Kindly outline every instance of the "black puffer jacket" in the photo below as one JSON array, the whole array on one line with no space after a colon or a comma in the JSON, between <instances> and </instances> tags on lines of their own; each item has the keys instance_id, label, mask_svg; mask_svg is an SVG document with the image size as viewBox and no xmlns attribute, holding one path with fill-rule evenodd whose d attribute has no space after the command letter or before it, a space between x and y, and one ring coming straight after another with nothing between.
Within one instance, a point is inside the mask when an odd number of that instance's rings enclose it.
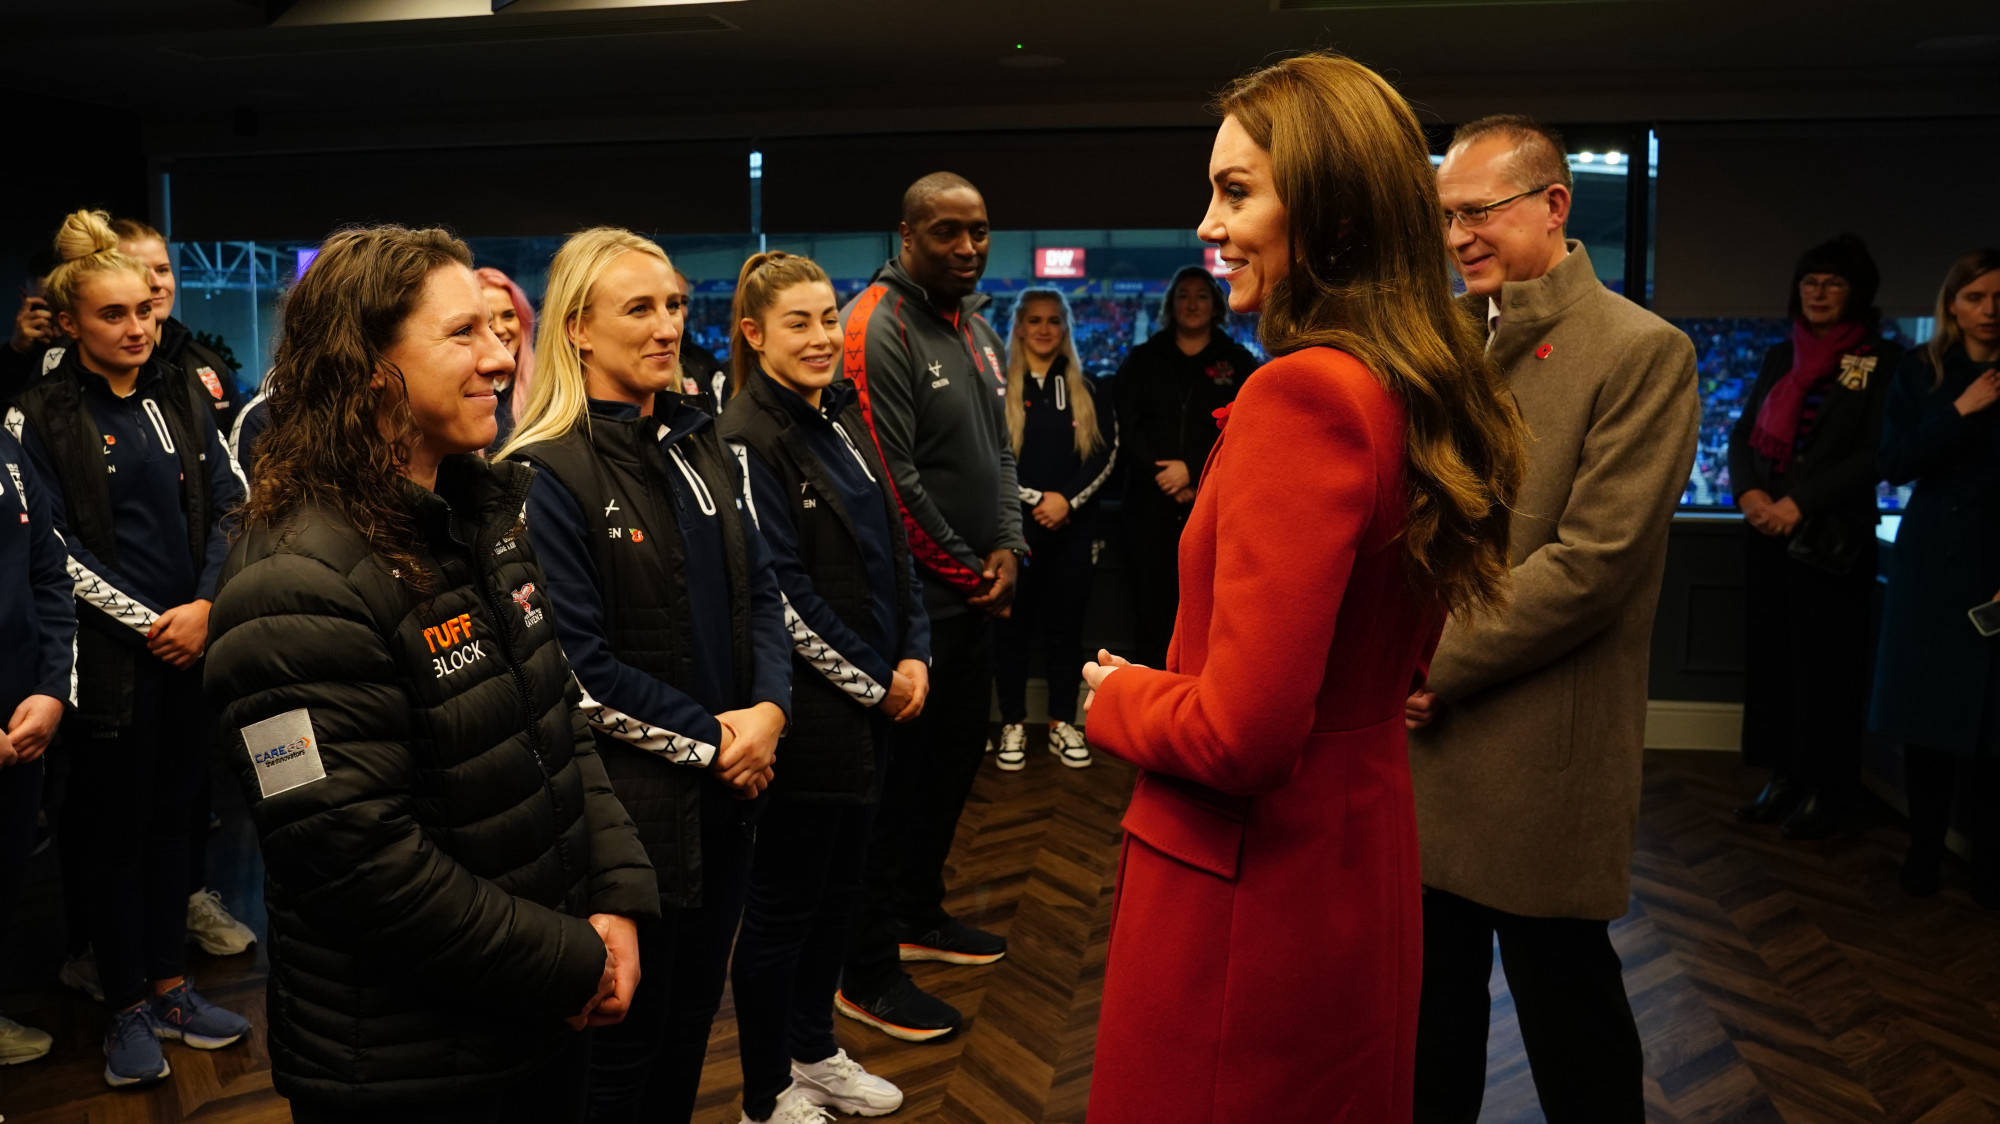
<instances>
[{"instance_id":1,"label":"black puffer jacket","mask_svg":"<svg viewBox=\"0 0 2000 1124\"><path fill-rule=\"evenodd\" d=\"M206 687L223 712L224 754L245 784L266 859L271 958L269 1031L275 1086L283 1095L362 1109L476 1095L550 1056L571 1032L560 1023L594 993L605 950L585 918L595 912L657 917L657 887L633 826L612 791L576 706L578 691L557 643L540 572L519 518L533 470L454 456L440 470L436 494L409 486L421 543L417 556L435 576L431 596L414 593L343 519L313 510L249 531L233 550L212 613ZM326 776L263 798L252 754L286 748L244 738L244 728L303 708Z\"/></svg>"}]
</instances>

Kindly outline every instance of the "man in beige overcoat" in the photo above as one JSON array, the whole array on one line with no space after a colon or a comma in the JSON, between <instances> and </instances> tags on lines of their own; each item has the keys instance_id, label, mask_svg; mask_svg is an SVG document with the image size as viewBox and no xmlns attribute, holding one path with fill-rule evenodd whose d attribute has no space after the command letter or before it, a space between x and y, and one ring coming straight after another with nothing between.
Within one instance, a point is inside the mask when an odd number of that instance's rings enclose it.
<instances>
[{"instance_id":1,"label":"man in beige overcoat","mask_svg":"<svg viewBox=\"0 0 2000 1124\"><path fill-rule=\"evenodd\" d=\"M1475 1124L1485 1081L1488 984L1496 935L1539 1097L1550 1124L1642 1122L1642 1052L1607 925L1625 913L1640 791L1650 640L1671 520L1694 459L1698 414L1693 346L1682 332L1601 285L1581 243L1564 238L1573 184L1560 138L1525 118L1497 117L1460 128L1437 175L1449 250L1468 288L1463 306L1489 324L1489 354L1509 382L1531 434L1526 475L1510 526L1511 597L1497 615L1448 621L1424 689L1410 699L1411 755L1422 855L1425 941L1417 1068L1416 1121Z\"/></svg>"}]
</instances>

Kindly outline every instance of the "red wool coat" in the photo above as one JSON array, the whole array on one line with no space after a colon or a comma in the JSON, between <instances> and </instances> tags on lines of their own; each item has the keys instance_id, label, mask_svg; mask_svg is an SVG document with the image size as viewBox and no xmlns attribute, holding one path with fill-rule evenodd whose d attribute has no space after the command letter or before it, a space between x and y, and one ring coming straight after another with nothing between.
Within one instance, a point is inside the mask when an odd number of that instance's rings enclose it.
<instances>
[{"instance_id":1,"label":"red wool coat","mask_svg":"<svg viewBox=\"0 0 2000 1124\"><path fill-rule=\"evenodd\" d=\"M1090 1104L1091 1124L1302 1121L1395 1124L1410 1120L1421 953L1418 853L1403 720L1404 704L1438 635L1443 616L1410 593L1398 536L1406 516L1404 411L1367 370L1348 354L1321 347L1274 360L1246 381L1212 456L1179 548L1181 603L1166 670L1123 668L1103 682L1088 719L1091 742L1143 768L1127 816Z\"/></svg>"}]
</instances>

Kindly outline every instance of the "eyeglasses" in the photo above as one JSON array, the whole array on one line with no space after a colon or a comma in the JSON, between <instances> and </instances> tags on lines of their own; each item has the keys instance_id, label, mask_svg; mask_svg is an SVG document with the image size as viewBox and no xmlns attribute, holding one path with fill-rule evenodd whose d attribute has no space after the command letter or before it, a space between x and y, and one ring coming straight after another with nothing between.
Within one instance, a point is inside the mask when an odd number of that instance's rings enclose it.
<instances>
[{"instance_id":1,"label":"eyeglasses","mask_svg":"<svg viewBox=\"0 0 2000 1124\"><path fill-rule=\"evenodd\" d=\"M1470 206L1454 211L1447 208L1442 215L1444 227L1448 232L1454 220L1469 230L1487 223L1494 211L1521 199L1548 190L1554 184L1544 184L1487 204Z\"/></svg>"},{"instance_id":2,"label":"eyeglasses","mask_svg":"<svg viewBox=\"0 0 2000 1124\"><path fill-rule=\"evenodd\" d=\"M1846 293L1851 287L1847 281L1836 276L1828 277L1817 277L1809 275L1800 280L1799 286L1802 291L1815 291L1825 294Z\"/></svg>"}]
</instances>

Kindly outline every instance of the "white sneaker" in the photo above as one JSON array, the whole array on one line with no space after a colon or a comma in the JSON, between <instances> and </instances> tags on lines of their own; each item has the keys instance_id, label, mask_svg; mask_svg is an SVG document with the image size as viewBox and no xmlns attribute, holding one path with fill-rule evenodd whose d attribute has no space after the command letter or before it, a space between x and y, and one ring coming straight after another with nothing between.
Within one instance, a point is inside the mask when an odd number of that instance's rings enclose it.
<instances>
[{"instance_id":1,"label":"white sneaker","mask_svg":"<svg viewBox=\"0 0 2000 1124\"><path fill-rule=\"evenodd\" d=\"M807 1096L796 1082L779 1095L773 1112L766 1122L755 1121L745 1113L740 1119L739 1124L829 1124L836 1118Z\"/></svg>"},{"instance_id":2,"label":"white sneaker","mask_svg":"<svg viewBox=\"0 0 2000 1124\"><path fill-rule=\"evenodd\" d=\"M58 973L58 982L86 995L99 1004L105 1001L100 982L93 949L86 948L82 953L66 958Z\"/></svg>"},{"instance_id":3,"label":"white sneaker","mask_svg":"<svg viewBox=\"0 0 2000 1124\"><path fill-rule=\"evenodd\" d=\"M794 1061L791 1070L794 1081L793 1088L817 1105L829 1107L843 1113L868 1117L884 1115L896 1111L905 1102L902 1091L890 1082L865 1070L860 1064L849 1057L843 1049L823 1061L808 1064Z\"/></svg>"},{"instance_id":4,"label":"white sneaker","mask_svg":"<svg viewBox=\"0 0 2000 1124\"><path fill-rule=\"evenodd\" d=\"M1025 728L1023 724L1016 723L1003 726L999 751L997 757L997 766L1004 771L1021 771L1026 767L1025 739Z\"/></svg>"},{"instance_id":5,"label":"white sneaker","mask_svg":"<svg viewBox=\"0 0 2000 1124\"><path fill-rule=\"evenodd\" d=\"M52 1048L53 1040L51 1035L41 1030L24 1026L8 1018L0 1017L0 1065L12 1065L36 1060L48 1054Z\"/></svg>"},{"instance_id":6,"label":"white sneaker","mask_svg":"<svg viewBox=\"0 0 2000 1124\"><path fill-rule=\"evenodd\" d=\"M218 893L210 890L198 890L190 895L186 920L187 935L211 956L233 956L248 950L256 941L255 933L226 910Z\"/></svg>"},{"instance_id":7,"label":"white sneaker","mask_svg":"<svg viewBox=\"0 0 2000 1124\"><path fill-rule=\"evenodd\" d=\"M1050 724L1048 748L1050 752L1056 754L1064 765L1073 768L1085 768L1092 764L1092 755L1083 734L1067 722L1057 721Z\"/></svg>"}]
</instances>

